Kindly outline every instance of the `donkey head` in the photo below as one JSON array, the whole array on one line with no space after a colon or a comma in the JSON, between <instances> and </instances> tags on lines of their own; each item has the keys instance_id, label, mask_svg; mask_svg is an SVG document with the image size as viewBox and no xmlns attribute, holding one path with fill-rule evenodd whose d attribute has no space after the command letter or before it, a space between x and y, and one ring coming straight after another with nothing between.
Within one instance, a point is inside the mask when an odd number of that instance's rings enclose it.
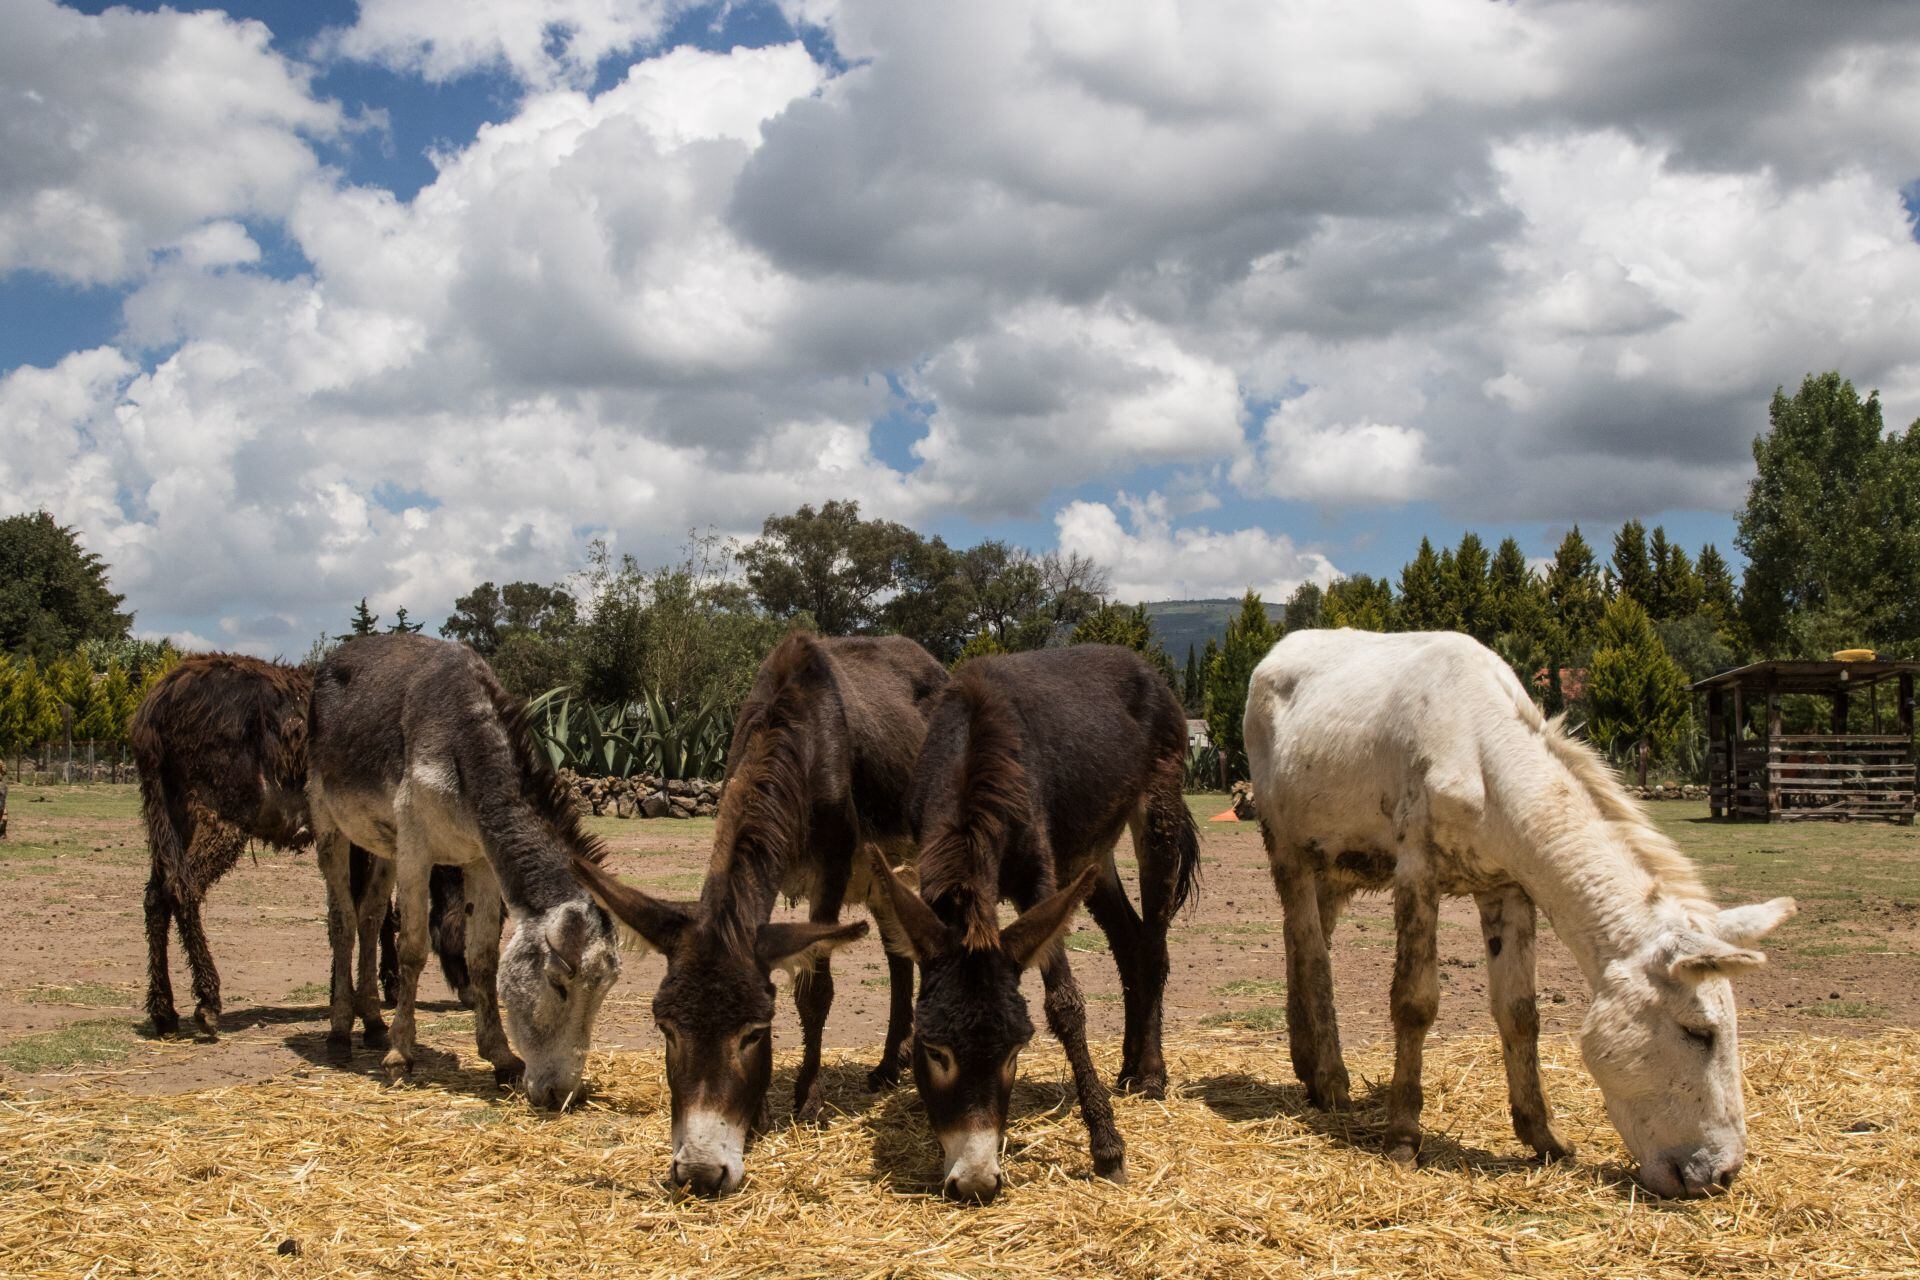
<instances>
[{"instance_id":1,"label":"donkey head","mask_svg":"<svg viewBox=\"0 0 1920 1280\"><path fill-rule=\"evenodd\" d=\"M1779 898L1765 903L1723 910L1707 920L1677 924L1661 932L1639 950L1607 966L1580 1034L1583 1056L1602 1091L1608 1114L1638 1163L1640 1182L1661 1196L1698 1196L1730 1185L1745 1156L1745 1126L1735 1009L1729 978L1763 965L1766 958L1749 947L1796 911L1793 899Z\"/></svg>"},{"instance_id":2,"label":"donkey head","mask_svg":"<svg viewBox=\"0 0 1920 1280\"><path fill-rule=\"evenodd\" d=\"M612 921L600 907L583 896L547 910L518 917L512 939L500 957L499 988L509 1035L526 1064L525 1087L534 1106L560 1108L579 1092L594 1019L620 968Z\"/></svg>"},{"instance_id":3,"label":"donkey head","mask_svg":"<svg viewBox=\"0 0 1920 1280\"><path fill-rule=\"evenodd\" d=\"M868 923L767 923L755 927L707 919L697 906L665 903L594 869L577 868L597 898L650 947L666 956L667 970L652 1006L665 1046L672 1121L671 1182L702 1195L724 1195L736 1190L743 1177L746 1140L763 1112L772 1070L773 971L782 969L804 982L817 958L866 934Z\"/></svg>"},{"instance_id":4,"label":"donkey head","mask_svg":"<svg viewBox=\"0 0 1920 1280\"><path fill-rule=\"evenodd\" d=\"M920 968L920 988L915 1007L912 1063L916 1085L943 1152L943 1191L952 1198L987 1202L996 1196L1002 1183L999 1162L1019 1054L1034 1034L1020 982L1023 971L1047 960L1095 883L1099 869L1091 866L1067 886L1032 907L989 940L946 922L876 854L873 874L882 882L900 936L888 941L906 947Z\"/></svg>"}]
</instances>

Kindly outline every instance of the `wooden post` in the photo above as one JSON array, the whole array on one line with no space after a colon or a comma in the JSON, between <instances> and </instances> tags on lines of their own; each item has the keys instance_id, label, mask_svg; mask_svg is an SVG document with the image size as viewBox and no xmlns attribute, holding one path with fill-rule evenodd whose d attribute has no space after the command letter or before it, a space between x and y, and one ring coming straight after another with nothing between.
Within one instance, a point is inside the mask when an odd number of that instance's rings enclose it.
<instances>
[{"instance_id":1,"label":"wooden post","mask_svg":"<svg viewBox=\"0 0 1920 1280\"><path fill-rule=\"evenodd\" d=\"M1723 788L1730 783L1730 757L1725 766L1716 770L1716 760L1721 749L1731 750L1725 743L1725 693L1720 687L1709 689L1707 700L1707 733L1709 744L1709 758L1708 783L1711 817L1718 820L1724 816Z\"/></svg>"},{"instance_id":2,"label":"wooden post","mask_svg":"<svg viewBox=\"0 0 1920 1280\"><path fill-rule=\"evenodd\" d=\"M1907 747L1907 758L1910 764L1915 760L1913 745L1915 710L1914 677L1911 672L1904 672L1898 677L1897 696L1897 721ZM1903 824L1912 825L1915 815L1909 811L1900 818ZM1915 789L1920 789L1920 766L1914 770Z\"/></svg>"},{"instance_id":3,"label":"wooden post","mask_svg":"<svg viewBox=\"0 0 1920 1280\"><path fill-rule=\"evenodd\" d=\"M1729 721L1728 736L1730 775L1736 798L1743 798L1742 778L1738 756L1741 740L1745 727L1745 712L1743 689L1736 683L1732 693L1732 715ZM1735 817L1740 817L1740 805L1734 805Z\"/></svg>"},{"instance_id":4,"label":"wooden post","mask_svg":"<svg viewBox=\"0 0 1920 1280\"><path fill-rule=\"evenodd\" d=\"M1830 732L1835 735L1845 735L1849 728L1849 692L1843 688L1835 692L1832 697L1832 710L1830 724Z\"/></svg>"},{"instance_id":5,"label":"wooden post","mask_svg":"<svg viewBox=\"0 0 1920 1280\"><path fill-rule=\"evenodd\" d=\"M1766 694L1766 716L1764 770L1764 785L1766 820L1772 822L1779 810L1778 782L1780 746L1779 740L1782 734L1781 715L1778 692L1770 678Z\"/></svg>"}]
</instances>

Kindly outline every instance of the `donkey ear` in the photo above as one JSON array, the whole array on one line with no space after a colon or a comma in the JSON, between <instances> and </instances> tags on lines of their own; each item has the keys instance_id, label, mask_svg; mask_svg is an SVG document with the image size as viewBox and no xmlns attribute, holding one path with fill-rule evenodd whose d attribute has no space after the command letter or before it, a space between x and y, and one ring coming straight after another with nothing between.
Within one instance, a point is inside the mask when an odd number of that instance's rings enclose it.
<instances>
[{"instance_id":1,"label":"donkey ear","mask_svg":"<svg viewBox=\"0 0 1920 1280\"><path fill-rule=\"evenodd\" d=\"M1766 902L1721 910L1715 918L1714 931L1720 938L1737 947L1744 947L1759 940L1797 912L1797 904L1792 897L1779 897Z\"/></svg>"},{"instance_id":2,"label":"donkey ear","mask_svg":"<svg viewBox=\"0 0 1920 1280\"><path fill-rule=\"evenodd\" d=\"M1763 967L1767 960L1762 953L1735 947L1720 939L1700 934L1687 934L1680 937L1675 958L1669 962L1668 975L1676 980L1697 983L1714 976L1731 977Z\"/></svg>"},{"instance_id":3,"label":"donkey ear","mask_svg":"<svg viewBox=\"0 0 1920 1280\"><path fill-rule=\"evenodd\" d=\"M545 937L548 947L548 966L563 977L570 977L576 974L583 959L589 936L589 922L585 905L576 903L559 909L546 926Z\"/></svg>"},{"instance_id":4,"label":"donkey ear","mask_svg":"<svg viewBox=\"0 0 1920 1280\"><path fill-rule=\"evenodd\" d=\"M1066 887L1029 909L1000 932L1001 947L1021 970L1047 960L1055 945L1068 929L1077 910L1094 888L1100 871L1098 864L1088 866Z\"/></svg>"},{"instance_id":5,"label":"donkey ear","mask_svg":"<svg viewBox=\"0 0 1920 1280\"><path fill-rule=\"evenodd\" d=\"M782 969L794 978L811 969L814 962L839 947L863 937L869 929L868 921L856 920L845 924L808 922L772 923L761 926L755 937L755 954L760 964L768 970Z\"/></svg>"},{"instance_id":6,"label":"donkey ear","mask_svg":"<svg viewBox=\"0 0 1920 1280\"><path fill-rule=\"evenodd\" d=\"M883 939L896 954L903 945L908 957L921 965L940 951L947 941L947 928L914 888L896 876L885 856L877 849L871 849L870 856L874 878L881 884L882 906L892 917L898 929L888 929L883 921Z\"/></svg>"},{"instance_id":7,"label":"donkey ear","mask_svg":"<svg viewBox=\"0 0 1920 1280\"><path fill-rule=\"evenodd\" d=\"M660 952L670 952L694 916L688 909L653 897L616 879L597 864L575 855L570 862L573 874L599 904L647 947Z\"/></svg>"}]
</instances>

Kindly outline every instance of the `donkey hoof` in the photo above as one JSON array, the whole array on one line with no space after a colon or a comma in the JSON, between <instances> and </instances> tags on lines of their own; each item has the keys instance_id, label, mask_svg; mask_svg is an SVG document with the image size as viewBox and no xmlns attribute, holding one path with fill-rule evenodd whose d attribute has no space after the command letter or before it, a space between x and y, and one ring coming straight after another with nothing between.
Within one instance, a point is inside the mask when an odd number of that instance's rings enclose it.
<instances>
[{"instance_id":1,"label":"donkey hoof","mask_svg":"<svg viewBox=\"0 0 1920 1280\"><path fill-rule=\"evenodd\" d=\"M498 1087L508 1088L518 1083L524 1076L525 1064L516 1058L505 1064L496 1064L494 1068L494 1078Z\"/></svg>"},{"instance_id":2,"label":"donkey hoof","mask_svg":"<svg viewBox=\"0 0 1920 1280\"><path fill-rule=\"evenodd\" d=\"M1550 1132L1541 1140L1531 1144L1542 1161L1548 1163L1570 1160L1575 1156L1575 1145Z\"/></svg>"},{"instance_id":3,"label":"donkey hoof","mask_svg":"<svg viewBox=\"0 0 1920 1280\"><path fill-rule=\"evenodd\" d=\"M1166 1095L1166 1078L1164 1073L1151 1074L1131 1073L1120 1076L1116 1081L1116 1092L1128 1094L1137 1094L1153 1100L1163 1100Z\"/></svg>"},{"instance_id":4,"label":"donkey hoof","mask_svg":"<svg viewBox=\"0 0 1920 1280\"><path fill-rule=\"evenodd\" d=\"M865 1078L868 1091L876 1093L890 1091L898 1085L900 1078L900 1069L896 1063L887 1063L874 1067Z\"/></svg>"},{"instance_id":5,"label":"donkey hoof","mask_svg":"<svg viewBox=\"0 0 1920 1280\"><path fill-rule=\"evenodd\" d=\"M819 1122L823 1108L823 1097L816 1086L803 1098L795 1099L794 1120L803 1125L812 1125Z\"/></svg>"},{"instance_id":6,"label":"donkey hoof","mask_svg":"<svg viewBox=\"0 0 1920 1280\"><path fill-rule=\"evenodd\" d=\"M157 1036L168 1037L177 1036L180 1026L180 1019L177 1013L171 1010L163 1012L155 1012L150 1014L154 1031Z\"/></svg>"},{"instance_id":7,"label":"donkey hoof","mask_svg":"<svg viewBox=\"0 0 1920 1280\"><path fill-rule=\"evenodd\" d=\"M1387 1147L1384 1154L1389 1161L1405 1169L1414 1169L1417 1165L1417 1144L1403 1141L1393 1143Z\"/></svg>"},{"instance_id":8,"label":"donkey hoof","mask_svg":"<svg viewBox=\"0 0 1920 1280\"><path fill-rule=\"evenodd\" d=\"M352 1043L350 1033L328 1033L325 1044L327 1057L331 1063L342 1064L348 1062L352 1055Z\"/></svg>"},{"instance_id":9,"label":"donkey hoof","mask_svg":"<svg viewBox=\"0 0 1920 1280\"><path fill-rule=\"evenodd\" d=\"M1124 1152L1119 1154L1103 1156L1098 1155L1094 1156L1094 1172L1097 1177L1118 1185L1124 1185L1129 1181Z\"/></svg>"},{"instance_id":10,"label":"donkey hoof","mask_svg":"<svg viewBox=\"0 0 1920 1280\"><path fill-rule=\"evenodd\" d=\"M412 1074L413 1063L397 1049L393 1048L386 1053L382 1061L383 1068L389 1080L396 1083Z\"/></svg>"},{"instance_id":11,"label":"donkey hoof","mask_svg":"<svg viewBox=\"0 0 1920 1280\"><path fill-rule=\"evenodd\" d=\"M362 1040L364 1047L371 1049L385 1049L389 1047L390 1041L389 1034L386 1027L382 1023L375 1022L364 1025Z\"/></svg>"}]
</instances>

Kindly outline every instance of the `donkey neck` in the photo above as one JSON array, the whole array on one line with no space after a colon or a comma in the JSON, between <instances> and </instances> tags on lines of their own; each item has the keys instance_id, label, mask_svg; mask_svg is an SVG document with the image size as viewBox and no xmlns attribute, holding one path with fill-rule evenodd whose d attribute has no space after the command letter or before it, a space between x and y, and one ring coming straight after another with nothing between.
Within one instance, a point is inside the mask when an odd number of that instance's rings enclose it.
<instances>
[{"instance_id":1,"label":"donkey neck","mask_svg":"<svg viewBox=\"0 0 1920 1280\"><path fill-rule=\"evenodd\" d=\"M502 896L508 908L517 915L539 914L587 896L570 869L567 854L557 835L531 809L514 815L510 821L487 824L483 829L483 842L490 862L500 882Z\"/></svg>"},{"instance_id":2,"label":"donkey neck","mask_svg":"<svg viewBox=\"0 0 1920 1280\"><path fill-rule=\"evenodd\" d=\"M1574 781L1570 792L1548 774L1538 785L1488 789L1488 828L1505 838L1497 839L1499 860L1525 891L1546 912L1555 932L1577 961L1591 989L1599 989L1608 965L1638 951L1670 925L1675 902Z\"/></svg>"}]
</instances>

